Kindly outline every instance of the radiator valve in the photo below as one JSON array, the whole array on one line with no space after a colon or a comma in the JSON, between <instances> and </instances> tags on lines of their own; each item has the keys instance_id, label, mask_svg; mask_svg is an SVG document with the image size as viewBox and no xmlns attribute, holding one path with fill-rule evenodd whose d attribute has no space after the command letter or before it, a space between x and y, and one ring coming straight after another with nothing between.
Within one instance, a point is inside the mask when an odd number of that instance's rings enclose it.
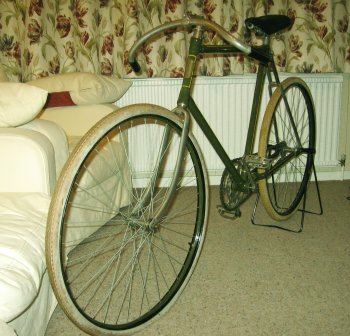
<instances>
[{"instance_id":1,"label":"radiator valve","mask_svg":"<svg viewBox=\"0 0 350 336\"><path fill-rule=\"evenodd\" d=\"M340 159L339 162L340 166L343 167L345 166L346 158L346 154L342 154Z\"/></svg>"}]
</instances>

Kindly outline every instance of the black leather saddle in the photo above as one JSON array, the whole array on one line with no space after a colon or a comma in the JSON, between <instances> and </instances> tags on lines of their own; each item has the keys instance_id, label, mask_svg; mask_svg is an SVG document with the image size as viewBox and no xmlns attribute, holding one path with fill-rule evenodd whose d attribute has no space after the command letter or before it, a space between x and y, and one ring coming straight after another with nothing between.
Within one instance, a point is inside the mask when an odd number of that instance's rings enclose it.
<instances>
[{"instance_id":1,"label":"black leather saddle","mask_svg":"<svg viewBox=\"0 0 350 336\"><path fill-rule=\"evenodd\" d=\"M267 35L272 35L283 31L291 27L293 22L288 16L282 15L265 15L267 16L255 17L247 18L245 21L246 27L250 30L254 29L254 28L259 30Z\"/></svg>"}]
</instances>

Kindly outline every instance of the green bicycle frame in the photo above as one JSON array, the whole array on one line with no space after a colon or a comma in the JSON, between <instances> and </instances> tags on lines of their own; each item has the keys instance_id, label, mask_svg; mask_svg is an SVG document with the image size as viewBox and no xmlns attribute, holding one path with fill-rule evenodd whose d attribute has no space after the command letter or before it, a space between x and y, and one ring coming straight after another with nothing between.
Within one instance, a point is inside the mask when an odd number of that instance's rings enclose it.
<instances>
[{"instance_id":1,"label":"green bicycle frame","mask_svg":"<svg viewBox=\"0 0 350 336\"><path fill-rule=\"evenodd\" d=\"M191 95L194 79L194 73L199 54L226 54L235 55L243 53L235 47L228 45L202 45L201 32L195 30L190 42L189 54L187 58L184 77L178 100L178 106L188 109L189 113L193 116L217 154L234 179L239 189L243 191L248 188L241 176L232 163L230 158L213 131L198 108ZM270 56L269 50L266 50L266 46L259 48L252 48L252 52L249 56L255 59L259 60L259 65L252 107L245 148L244 155L252 154L262 97L265 80L267 75L271 88L272 82L272 78L268 68L271 66L276 82L279 83L277 72L274 65L272 56Z\"/></svg>"}]
</instances>

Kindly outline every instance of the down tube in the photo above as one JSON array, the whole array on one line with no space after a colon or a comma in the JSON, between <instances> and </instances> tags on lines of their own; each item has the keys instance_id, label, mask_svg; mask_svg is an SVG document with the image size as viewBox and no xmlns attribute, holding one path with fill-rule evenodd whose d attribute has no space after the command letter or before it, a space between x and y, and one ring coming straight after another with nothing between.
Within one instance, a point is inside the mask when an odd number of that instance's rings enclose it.
<instances>
[{"instance_id":1,"label":"down tube","mask_svg":"<svg viewBox=\"0 0 350 336\"><path fill-rule=\"evenodd\" d=\"M236 181L237 185L243 189L244 185L244 181L243 180L236 169L233 165L230 158L224 149L209 125L198 108L194 101L192 97L189 98L188 107L191 114L194 118L202 130L204 134L230 173L235 181Z\"/></svg>"}]
</instances>

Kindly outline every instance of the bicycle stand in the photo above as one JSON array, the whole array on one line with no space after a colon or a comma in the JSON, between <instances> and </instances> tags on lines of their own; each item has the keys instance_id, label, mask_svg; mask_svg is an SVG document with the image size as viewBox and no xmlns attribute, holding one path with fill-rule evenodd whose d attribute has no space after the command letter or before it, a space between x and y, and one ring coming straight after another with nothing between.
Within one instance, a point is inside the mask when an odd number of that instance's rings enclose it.
<instances>
[{"instance_id":1,"label":"bicycle stand","mask_svg":"<svg viewBox=\"0 0 350 336\"><path fill-rule=\"evenodd\" d=\"M298 229L290 229L290 228L275 224L265 224L255 222L258 207L259 203L260 195L258 191L255 203L252 213L251 220L253 225L272 228L275 228L290 232L297 233L302 232L304 225L305 214L323 215L323 209L320 191L317 176L315 167L314 162L312 168L315 181L316 192L318 199L319 211L317 212L311 211L306 209L307 190L309 186L309 182L306 189L306 190L301 203L301 208L297 211L301 212L301 216L300 223Z\"/></svg>"}]
</instances>

